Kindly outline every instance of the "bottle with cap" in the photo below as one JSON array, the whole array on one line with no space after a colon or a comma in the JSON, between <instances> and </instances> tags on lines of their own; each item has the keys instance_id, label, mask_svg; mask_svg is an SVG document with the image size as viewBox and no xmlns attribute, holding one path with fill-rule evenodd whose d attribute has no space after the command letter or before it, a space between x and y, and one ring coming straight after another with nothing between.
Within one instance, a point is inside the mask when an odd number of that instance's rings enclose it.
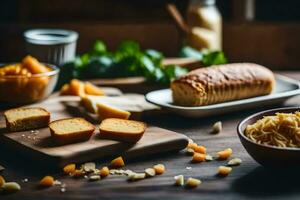
<instances>
[{"instance_id":1,"label":"bottle with cap","mask_svg":"<svg viewBox=\"0 0 300 200\"><path fill-rule=\"evenodd\" d=\"M190 31L187 35L187 44L199 50L207 49L212 50L222 50L222 17L216 5L216 0L190 0L190 2L187 11L187 22Z\"/></svg>"}]
</instances>

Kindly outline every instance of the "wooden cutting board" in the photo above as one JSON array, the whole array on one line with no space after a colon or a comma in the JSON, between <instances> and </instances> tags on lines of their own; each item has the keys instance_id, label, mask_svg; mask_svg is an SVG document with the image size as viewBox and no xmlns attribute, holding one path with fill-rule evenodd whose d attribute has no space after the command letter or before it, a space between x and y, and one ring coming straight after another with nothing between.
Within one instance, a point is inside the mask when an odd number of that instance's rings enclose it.
<instances>
[{"instance_id":1,"label":"wooden cutting board","mask_svg":"<svg viewBox=\"0 0 300 200\"><path fill-rule=\"evenodd\" d=\"M1 113L0 122L0 142L6 145L11 150L18 151L34 160L43 162L47 161L54 162L60 166L64 165L71 162L83 162L103 158L109 156L117 156L121 155L129 158L133 157L165 152L170 151L180 150L186 147L188 140L186 136L164 129L152 126L148 127L142 139L136 144L132 144L103 139L99 137L99 131L97 127L95 134L90 140L83 142L60 146L55 143L50 136L50 132L48 128L43 128L36 131L12 132L8 132L5 127L5 121L3 116ZM51 114L51 120L60 119L70 117L83 117L98 126L98 122L92 117L84 112L78 105L78 103L74 97L53 97L41 103L33 105L31 106L39 106L48 110Z\"/></svg>"}]
</instances>

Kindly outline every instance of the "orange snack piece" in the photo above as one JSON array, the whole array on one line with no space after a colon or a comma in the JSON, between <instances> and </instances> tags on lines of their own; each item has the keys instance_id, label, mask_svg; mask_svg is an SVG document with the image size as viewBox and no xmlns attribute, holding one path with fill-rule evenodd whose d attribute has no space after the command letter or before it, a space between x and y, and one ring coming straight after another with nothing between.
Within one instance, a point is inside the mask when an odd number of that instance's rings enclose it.
<instances>
[{"instance_id":1,"label":"orange snack piece","mask_svg":"<svg viewBox=\"0 0 300 200\"><path fill-rule=\"evenodd\" d=\"M98 87L89 82L85 82L84 85L84 90L86 94L90 95L101 96L105 95L105 93Z\"/></svg>"},{"instance_id":2,"label":"orange snack piece","mask_svg":"<svg viewBox=\"0 0 300 200\"><path fill-rule=\"evenodd\" d=\"M195 143L188 143L187 149L188 148L193 149L195 152L195 149L198 145Z\"/></svg>"},{"instance_id":3,"label":"orange snack piece","mask_svg":"<svg viewBox=\"0 0 300 200\"><path fill-rule=\"evenodd\" d=\"M73 177L77 178L81 177L85 175L85 172L82 170L80 170L76 169L72 175L73 175Z\"/></svg>"},{"instance_id":4,"label":"orange snack piece","mask_svg":"<svg viewBox=\"0 0 300 200\"><path fill-rule=\"evenodd\" d=\"M0 176L0 187L1 187L5 184L5 180L3 176Z\"/></svg>"},{"instance_id":5,"label":"orange snack piece","mask_svg":"<svg viewBox=\"0 0 300 200\"><path fill-rule=\"evenodd\" d=\"M70 85L70 89L69 87L70 93L70 95L81 96L85 96L84 83L76 79L72 79L74 80L71 80Z\"/></svg>"},{"instance_id":6,"label":"orange snack piece","mask_svg":"<svg viewBox=\"0 0 300 200\"><path fill-rule=\"evenodd\" d=\"M119 168L125 166L125 164L123 159L120 155L120 157L118 157L111 161L111 167L115 168Z\"/></svg>"},{"instance_id":7,"label":"orange snack piece","mask_svg":"<svg viewBox=\"0 0 300 200\"><path fill-rule=\"evenodd\" d=\"M162 164L156 164L158 165L154 165L153 168L154 169L156 174L159 175L164 173L165 171L165 166Z\"/></svg>"},{"instance_id":8,"label":"orange snack piece","mask_svg":"<svg viewBox=\"0 0 300 200\"><path fill-rule=\"evenodd\" d=\"M105 166L106 167L102 167L100 171L100 176L103 177L107 177L108 176L110 172L109 168Z\"/></svg>"},{"instance_id":9,"label":"orange snack piece","mask_svg":"<svg viewBox=\"0 0 300 200\"><path fill-rule=\"evenodd\" d=\"M22 61L22 65L29 70L32 74L36 74L45 73L50 71L49 68L48 68L44 65L40 63L37 59L29 55L25 57Z\"/></svg>"},{"instance_id":10,"label":"orange snack piece","mask_svg":"<svg viewBox=\"0 0 300 200\"><path fill-rule=\"evenodd\" d=\"M206 155L201 153L197 153L195 152L192 159L193 162L201 162L205 161Z\"/></svg>"},{"instance_id":11,"label":"orange snack piece","mask_svg":"<svg viewBox=\"0 0 300 200\"><path fill-rule=\"evenodd\" d=\"M71 95L70 86L69 84L64 84L60 90L60 94L63 95Z\"/></svg>"},{"instance_id":12,"label":"orange snack piece","mask_svg":"<svg viewBox=\"0 0 300 200\"><path fill-rule=\"evenodd\" d=\"M40 186L46 187L50 187L54 185L54 178L51 176L45 176L40 182Z\"/></svg>"},{"instance_id":13,"label":"orange snack piece","mask_svg":"<svg viewBox=\"0 0 300 200\"><path fill-rule=\"evenodd\" d=\"M67 174L73 174L74 173L76 169L76 165L74 164L70 164L66 165L63 169L64 173Z\"/></svg>"},{"instance_id":14,"label":"orange snack piece","mask_svg":"<svg viewBox=\"0 0 300 200\"><path fill-rule=\"evenodd\" d=\"M231 148L227 148L227 149L217 152L218 159L221 160L225 160L229 158L232 154L232 152L233 152Z\"/></svg>"},{"instance_id":15,"label":"orange snack piece","mask_svg":"<svg viewBox=\"0 0 300 200\"><path fill-rule=\"evenodd\" d=\"M194 149L195 152L203 154L206 154L206 147L197 145Z\"/></svg>"}]
</instances>

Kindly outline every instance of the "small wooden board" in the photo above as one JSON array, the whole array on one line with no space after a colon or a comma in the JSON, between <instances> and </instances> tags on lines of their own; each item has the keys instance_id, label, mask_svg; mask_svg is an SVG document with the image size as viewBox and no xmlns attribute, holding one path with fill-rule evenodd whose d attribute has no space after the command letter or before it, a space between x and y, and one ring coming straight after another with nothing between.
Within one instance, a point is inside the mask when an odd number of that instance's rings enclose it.
<instances>
[{"instance_id":1,"label":"small wooden board","mask_svg":"<svg viewBox=\"0 0 300 200\"><path fill-rule=\"evenodd\" d=\"M132 157L141 156L169 151L180 150L187 146L188 141L186 136L171 131L156 127L150 126L147 129L142 139L136 144L132 144L110 140L106 140L99 137L99 131L97 127L94 135L90 140L83 142L60 146L55 143L50 136L50 132L48 128L43 128L36 131L13 132L9 133L5 127L5 121L3 115L1 115L0 120L0 142L8 146L13 150L19 151L35 160L43 162L46 160L52 161L56 163L60 166L71 162L83 162L103 158L109 156L114 156L121 155L127 157ZM78 103L74 97L53 97L39 104L32 105L42 107L48 110L51 114L51 120L60 119L70 117L83 117L96 125L99 123L96 120L78 108Z\"/></svg>"}]
</instances>

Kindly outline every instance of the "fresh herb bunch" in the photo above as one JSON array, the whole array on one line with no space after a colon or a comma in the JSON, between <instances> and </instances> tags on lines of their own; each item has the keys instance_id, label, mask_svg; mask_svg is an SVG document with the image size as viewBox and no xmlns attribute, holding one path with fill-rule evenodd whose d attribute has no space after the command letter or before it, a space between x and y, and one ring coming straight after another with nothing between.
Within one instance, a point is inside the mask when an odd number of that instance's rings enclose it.
<instances>
[{"instance_id":1,"label":"fresh herb bunch","mask_svg":"<svg viewBox=\"0 0 300 200\"><path fill-rule=\"evenodd\" d=\"M228 62L224 52L220 51L213 51L205 50L201 52L193 48L188 46L184 46L180 51L179 56L182 57L186 57L198 59L200 61L201 61L204 66L217 65L221 64L225 64Z\"/></svg>"},{"instance_id":2,"label":"fresh herb bunch","mask_svg":"<svg viewBox=\"0 0 300 200\"><path fill-rule=\"evenodd\" d=\"M144 76L148 81L157 82L164 84L167 84L175 78L188 72L186 69L176 65L163 66L162 64L163 54L153 49L149 49L142 51L138 43L131 41L123 41L118 47L115 52L108 51L104 42L99 40L95 42L93 47L89 52L77 57L74 61L67 63L61 67L61 76L60 81L61 83L66 82L72 78L84 79L99 78L112 78L117 77L140 76Z\"/></svg>"},{"instance_id":3,"label":"fresh herb bunch","mask_svg":"<svg viewBox=\"0 0 300 200\"><path fill-rule=\"evenodd\" d=\"M80 56L78 56L72 61L63 65L61 68L61 74L59 82L60 86L73 78L81 79L104 78L126 77L135 76L144 76L148 81L160 83L166 85L176 78L187 73L187 69L176 65L171 65L165 66L161 64L164 57L162 53L153 49L142 50L137 42L131 41L125 41L120 44L114 52L108 51L104 41L97 40L90 51ZM227 62L226 58L222 52L202 53L190 47L183 47L180 53L181 57L194 57L202 61L207 66L214 64L219 64Z\"/></svg>"}]
</instances>

